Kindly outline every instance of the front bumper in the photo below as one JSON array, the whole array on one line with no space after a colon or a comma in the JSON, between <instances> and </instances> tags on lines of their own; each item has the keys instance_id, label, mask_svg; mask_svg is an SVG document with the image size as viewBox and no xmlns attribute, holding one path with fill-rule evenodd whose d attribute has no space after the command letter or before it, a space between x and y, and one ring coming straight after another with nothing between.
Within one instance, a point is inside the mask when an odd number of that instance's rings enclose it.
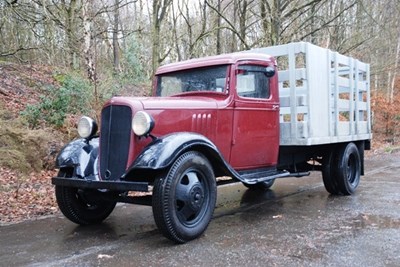
<instances>
[{"instance_id":1,"label":"front bumper","mask_svg":"<svg viewBox=\"0 0 400 267\"><path fill-rule=\"evenodd\" d=\"M132 191L149 192L148 188L149 184L146 182L139 182L117 181L99 181L76 178L52 177L52 184L55 185L69 187L74 187L84 189L105 189L115 191Z\"/></svg>"}]
</instances>

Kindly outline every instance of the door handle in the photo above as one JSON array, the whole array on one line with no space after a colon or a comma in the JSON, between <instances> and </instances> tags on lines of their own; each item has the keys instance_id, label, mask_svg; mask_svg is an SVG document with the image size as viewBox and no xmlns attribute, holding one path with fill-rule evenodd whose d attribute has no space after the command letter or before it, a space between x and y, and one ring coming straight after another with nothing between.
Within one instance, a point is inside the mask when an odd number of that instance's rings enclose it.
<instances>
[{"instance_id":1,"label":"door handle","mask_svg":"<svg viewBox=\"0 0 400 267\"><path fill-rule=\"evenodd\" d=\"M275 110L279 109L279 105L274 105L273 104L272 109Z\"/></svg>"}]
</instances>

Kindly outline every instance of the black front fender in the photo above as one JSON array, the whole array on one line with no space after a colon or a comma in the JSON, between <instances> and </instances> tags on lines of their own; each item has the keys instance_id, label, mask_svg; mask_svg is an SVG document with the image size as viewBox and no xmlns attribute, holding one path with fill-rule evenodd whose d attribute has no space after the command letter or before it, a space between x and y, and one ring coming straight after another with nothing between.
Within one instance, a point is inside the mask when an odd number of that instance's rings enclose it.
<instances>
[{"instance_id":1,"label":"black front fender","mask_svg":"<svg viewBox=\"0 0 400 267\"><path fill-rule=\"evenodd\" d=\"M97 164L98 166L99 143L99 138L94 138L89 141L85 139L78 139L71 142L66 145L61 151L58 155L56 159L56 167L60 169L65 168L73 168L74 172L73 176L82 177L94 177L96 180L98 177L98 171Z\"/></svg>"},{"instance_id":2,"label":"black front fender","mask_svg":"<svg viewBox=\"0 0 400 267\"><path fill-rule=\"evenodd\" d=\"M202 135L188 132L181 132L164 136L155 140L147 146L137 158L132 165L131 168L144 169L162 169L172 164L178 156L194 147L201 147L217 154L220 154L217 148L209 139Z\"/></svg>"}]
</instances>

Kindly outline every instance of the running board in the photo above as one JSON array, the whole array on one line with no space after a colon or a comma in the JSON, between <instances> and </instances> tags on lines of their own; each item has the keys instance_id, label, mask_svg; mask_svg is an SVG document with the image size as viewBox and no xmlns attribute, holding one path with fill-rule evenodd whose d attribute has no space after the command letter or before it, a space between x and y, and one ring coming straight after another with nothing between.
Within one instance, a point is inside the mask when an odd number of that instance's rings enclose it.
<instances>
[{"instance_id":1,"label":"running board","mask_svg":"<svg viewBox=\"0 0 400 267\"><path fill-rule=\"evenodd\" d=\"M241 177L243 182L249 184L255 184L272 180L280 178L296 177L309 176L311 172L301 172L291 173L287 171L260 171L262 172L257 172L242 174Z\"/></svg>"}]
</instances>

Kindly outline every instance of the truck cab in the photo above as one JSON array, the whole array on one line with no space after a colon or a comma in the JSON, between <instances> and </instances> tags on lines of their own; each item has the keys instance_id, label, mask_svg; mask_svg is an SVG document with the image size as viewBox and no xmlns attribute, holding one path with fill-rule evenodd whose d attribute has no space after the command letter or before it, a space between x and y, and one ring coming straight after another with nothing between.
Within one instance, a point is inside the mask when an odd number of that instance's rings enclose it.
<instances>
[{"instance_id":1,"label":"truck cab","mask_svg":"<svg viewBox=\"0 0 400 267\"><path fill-rule=\"evenodd\" d=\"M159 68L155 76L154 89L154 95L164 118L174 118L170 125L162 123L162 125L154 127L154 133L161 136L170 132L174 124L178 131L185 131L198 133L204 135L217 146L223 157L234 169L239 170L276 166L278 157L279 141L279 98L275 59L266 55L237 53L181 63L172 64ZM172 107L164 108L169 102L173 103Z\"/></svg>"},{"instance_id":2,"label":"truck cab","mask_svg":"<svg viewBox=\"0 0 400 267\"><path fill-rule=\"evenodd\" d=\"M281 112L280 85L276 59L264 53L250 53L236 53L190 60L161 66L155 74L151 97L114 97L105 103L102 110L99 135L97 131L97 122L85 116L79 121L78 129L81 139L73 141L62 150L57 158L56 164L60 171L52 180L56 190L56 198L60 209L67 218L78 224L92 224L101 222L111 213L117 202L152 205L156 225L166 237L178 243L184 243L200 236L206 229L211 219L216 202L217 185L222 183L215 177L228 176L230 182L241 182L250 189L269 189L277 178L306 176L313 170L321 170L326 188L332 194L353 194L363 172L363 150L369 147L369 135L357 135L356 140L329 139L316 143L311 135L299 144L282 144L280 137L285 126ZM140 198L129 195L130 191L152 192L148 197ZM289 97L298 99L294 91ZM293 106L298 100L289 102Z\"/></svg>"}]
</instances>

